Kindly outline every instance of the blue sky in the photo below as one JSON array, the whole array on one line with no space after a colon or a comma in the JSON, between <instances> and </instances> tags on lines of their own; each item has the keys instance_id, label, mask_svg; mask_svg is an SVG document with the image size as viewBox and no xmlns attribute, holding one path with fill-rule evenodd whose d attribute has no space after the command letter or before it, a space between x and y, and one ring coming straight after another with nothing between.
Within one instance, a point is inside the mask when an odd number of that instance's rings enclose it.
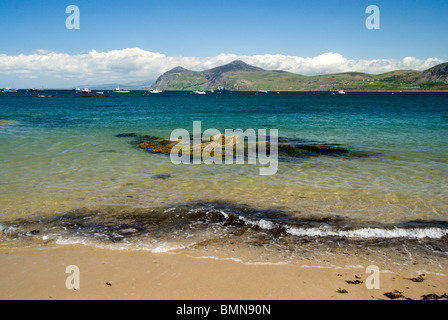
<instances>
[{"instance_id":1,"label":"blue sky","mask_svg":"<svg viewBox=\"0 0 448 320\"><path fill-rule=\"evenodd\" d=\"M193 0L171 1L165 0L153 1L131 0L125 1L107 0L0 0L0 53L9 56L29 55L40 49L72 55L85 54L93 50L100 52L130 48L139 48L148 52L161 53L169 57L211 57L226 53L242 56L273 54L302 57L316 57L324 53L337 53L348 59L402 59L406 57L414 57L418 59L438 58L444 61L448 61L448 0L322 0L305 1L263 0ZM366 7L373 4L380 7L381 30L369 30L365 27ZM80 8L80 30L69 30L65 28L66 7L73 4Z\"/></svg>"}]
</instances>

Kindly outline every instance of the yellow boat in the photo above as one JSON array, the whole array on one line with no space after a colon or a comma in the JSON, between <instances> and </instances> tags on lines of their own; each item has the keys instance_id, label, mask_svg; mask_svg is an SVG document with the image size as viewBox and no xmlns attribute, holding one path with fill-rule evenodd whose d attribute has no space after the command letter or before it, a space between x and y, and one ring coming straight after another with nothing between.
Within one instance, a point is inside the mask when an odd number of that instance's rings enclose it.
<instances>
[{"instance_id":1,"label":"yellow boat","mask_svg":"<svg viewBox=\"0 0 448 320\"><path fill-rule=\"evenodd\" d=\"M115 93L128 93L131 91L127 90L122 90L118 88L117 87L116 89L112 91Z\"/></svg>"}]
</instances>

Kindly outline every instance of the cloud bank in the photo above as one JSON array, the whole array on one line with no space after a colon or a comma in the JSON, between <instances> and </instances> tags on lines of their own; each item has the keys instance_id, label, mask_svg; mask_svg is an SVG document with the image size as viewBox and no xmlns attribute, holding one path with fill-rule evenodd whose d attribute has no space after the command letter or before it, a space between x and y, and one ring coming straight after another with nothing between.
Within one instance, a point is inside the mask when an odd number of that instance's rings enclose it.
<instances>
[{"instance_id":1,"label":"cloud bank","mask_svg":"<svg viewBox=\"0 0 448 320\"><path fill-rule=\"evenodd\" d=\"M446 61L436 58L429 58L424 60L413 57L406 57L400 60L392 59L355 60L346 58L338 53L324 53L315 57L303 57L272 54L245 56L224 53L213 57L170 57L160 53L156 53L137 48L120 49L103 52L93 50L84 54L72 54L52 52L45 50L38 50L29 55L22 54L15 56L0 54L0 74L7 76L10 75L24 79L54 78L75 83L89 83L94 84L118 82L124 83L153 80L163 73L177 66L181 66L188 69L199 71L219 66L237 59L242 60L249 64L269 70L282 70L305 75L312 75L345 72L363 72L377 74L400 69L423 70Z\"/></svg>"}]
</instances>

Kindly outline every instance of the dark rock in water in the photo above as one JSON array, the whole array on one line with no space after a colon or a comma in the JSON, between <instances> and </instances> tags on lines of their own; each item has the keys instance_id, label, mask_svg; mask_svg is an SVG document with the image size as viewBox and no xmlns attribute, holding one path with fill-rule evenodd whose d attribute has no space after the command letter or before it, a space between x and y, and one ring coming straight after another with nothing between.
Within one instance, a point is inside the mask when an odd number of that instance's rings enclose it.
<instances>
[{"instance_id":1,"label":"dark rock in water","mask_svg":"<svg viewBox=\"0 0 448 320\"><path fill-rule=\"evenodd\" d=\"M171 176L170 174L159 174L151 176L151 179L160 180L165 180L172 177Z\"/></svg>"},{"instance_id":2,"label":"dark rock in water","mask_svg":"<svg viewBox=\"0 0 448 320\"><path fill-rule=\"evenodd\" d=\"M143 136L138 136L138 138L137 142L140 143L148 140L150 141L159 140L163 140L165 139L160 137L147 135L141 135Z\"/></svg>"},{"instance_id":3,"label":"dark rock in water","mask_svg":"<svg viewBox=\"0 0 448 320\"><path fill-rule=\"evenodd\" d=\"M115 137L120 138L136 137L137 137L137 134L135 133L121 133L123 134L119 134L115 135Z\"/></svg>"},{"instance_id":4,"label":"dark rock in water","mask_svg":"<svg viewBox=\"0 0 448 320\"><path fill-rule=\"evenodd\" d=\"M306 143L304 139L280 137L278 141L278 154L281 161L289 161L306 157L323 155L328 156L361 157L374 154L362 151L352 151L347 146L342 144L316 143ZM132 144L141 149L154 153L169 154L174 146L180 143L184 143L187 147L183 148L183 152L187 152L191 157L193 154L193 146L187 142L183 142L179 140L171 140L153 136L135 136L136 140ZM244 143L244 155L248 157L249 153L248 143L238 136L227 137L223 134L218 137L211 137L211 141L201 141L201 151L211 143L216 142L216 139L222 139L222 156L225 157L225 142L233 144L233 156L236 157L236 144L240 143ZM266 151L269 155L270 149L270 140L266 139ZM214 148L211 148L210 156L214 156ZM121 134L120 137L129 136L134 134Z\"/></svg>"},{"instance_id":5,"label":"dark rock in water","mask_svg":"<svg viewBox=\"0 0 448 320\"><path fill-rule=\"evenodd\" d=\"M307 145L301 144L296 146L297 149L302 150L308 151L320 154L324 154L328 155L333 154L348 153L349 151L346 147L346 146L338 144L323 144L321 145L317 144Z\"/></svg>"},{"instance_id":6,"label":"dark rock in water","mask_svg":"<svg viewBox=\"0 0 448 320\"><path fill-rule=\"evenodd\" d=\"M278 153L280 157L288 157L297 158L305 156L326 155L333 155L348 154L349 150L346 146L338 144L295 144L289 142L285 143L278 143Z\"/></svg>"},{"instance_id":7,"label":"dark rock in water","mask_svg":"<svg viewBox=\"0 0 448 320\"><path fill-rule=\"evenodd\" d=\"M156 141L144 141L139 144L138 145L139 148L148 150L149 151L156 153L163 153L168 154L170 153L172 148L178 143L170 140L158 140Z\"/></svg>"},{"instance_id":8,"label":"dark rock in water","mask_svg":"<svg viewBox=\"0 0 448 320\"><path fill-rule=\"evenodd\" d=\"M39 234L40 231L36 229L29 232L31 234Z\"/></svg>"}]
</instances>

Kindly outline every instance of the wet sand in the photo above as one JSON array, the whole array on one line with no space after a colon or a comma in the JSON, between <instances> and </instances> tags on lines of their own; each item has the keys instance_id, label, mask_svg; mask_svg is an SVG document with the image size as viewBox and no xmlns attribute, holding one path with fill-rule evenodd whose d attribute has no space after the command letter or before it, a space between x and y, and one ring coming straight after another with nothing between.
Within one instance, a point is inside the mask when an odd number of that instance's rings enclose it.
<instances>
[{"instance_id":1,"label":"wet sand","mask_svg":"<svg viewBox=\"0 0 448 320\"><path fill-rule=\"evenodd\" d=\"M448 292L448 277L439 273L422 273L424 266L407 266L396 272L388 266L380 266L380 289L367 289L366 281L370 274L366 273L365 261L361 261L355 256L351 257L351 268L337 268L313 266L313 261L303 261L285 264L246 264L236 261L207 258L194 258L181 253L154 253L146 251L131 251L102 249L78 245L65 245L63 246L45 246L21 248L0 248L0 299L141 299L219 300L236 299L278 300L289 299L324 299L328 300L349 299L375 300L380 299L418 299L440 297L447 298L444 294ZM69 265L77 265L80 273L80 289L66 289L66 278L72 275L65 272Z\"/></svg>"}]
</instances>

